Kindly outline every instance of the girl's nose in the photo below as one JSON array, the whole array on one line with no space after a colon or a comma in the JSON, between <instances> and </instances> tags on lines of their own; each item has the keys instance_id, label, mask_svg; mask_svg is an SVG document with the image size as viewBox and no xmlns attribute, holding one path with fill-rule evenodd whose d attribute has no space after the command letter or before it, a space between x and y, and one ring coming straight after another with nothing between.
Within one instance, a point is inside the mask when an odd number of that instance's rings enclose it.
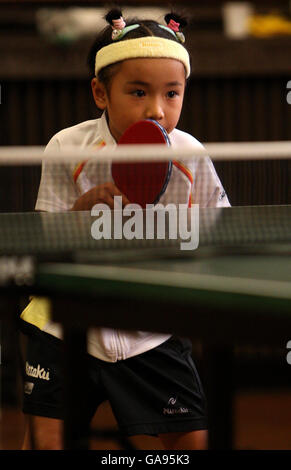
<instances>
[{"instance_id":1,"label":"girl's nose","mask_svg":"<svg viewBox=\"0 0 291 470\"><path fill-rule=\"evenodd\" d=\"M148 119L152 119L158 121L162 120L164 117L164 112L162 107L158 101L159 100L152 100L148 105L147 109L146 110L146 118Z\"/></svg>"}]
</instances>

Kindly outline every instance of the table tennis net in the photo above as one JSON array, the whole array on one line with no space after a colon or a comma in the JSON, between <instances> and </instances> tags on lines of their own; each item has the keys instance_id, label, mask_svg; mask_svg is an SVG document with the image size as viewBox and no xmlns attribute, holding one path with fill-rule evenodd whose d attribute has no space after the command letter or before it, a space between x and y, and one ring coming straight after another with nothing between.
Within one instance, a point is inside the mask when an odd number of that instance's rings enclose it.
<instances>
[{"instance_id":1,"label":"table tennis net","mask_svg":"<svg viewBox=\"0 0 291 470\"><path fill-rule=\"evenodd\" d=\"M125 257L133 256L196 255L197 250L205 248L243 251L249 249L259 251L266 247L286 250L291 239L291 142L257 142L253 143L226 143L205 145L205 149L189 147L175 149L162 146L125 146L97 151L78 151L74 148L67 148L65 152L44 154L42 148L0 148L1 193L0 204L0 256L30 254L40 257L62 258L68 256L92 260L104 258L110 260L120 254ZM140 165L152 162L172 162L168 183L157 201L149 201L146 207L131 199L135 206L122 205L122 200L118 195L112 210L106 191L96 200L95 188L115 183L112 176L112 164L118 163L124 165L128 162ZM146 192L156 176L152 173L146 182L133 166L128 176L128 185L137 185L138 194ZM76 201L85 194L89 195L89 210L71 211Z\"/></svg>"}]
</instances>

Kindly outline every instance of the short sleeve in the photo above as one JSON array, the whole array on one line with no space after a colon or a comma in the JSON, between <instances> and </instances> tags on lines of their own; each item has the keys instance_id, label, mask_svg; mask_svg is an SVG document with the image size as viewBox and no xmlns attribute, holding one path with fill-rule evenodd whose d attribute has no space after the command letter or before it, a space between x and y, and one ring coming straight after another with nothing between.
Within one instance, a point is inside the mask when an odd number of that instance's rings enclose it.
<instances>
[{"instance_id":1,"label":"short sleeve","mask_svg":"<svg viewBox=\"0 0 291 470\"><path fill-rule=\"evenodd\" d=\"M201 207L229 207L230 203L212 162L201 143L191 135L175 128L170 135L172 145L181 148L184 146L193 148L193 160L189 161L190 160L181 161L190 172L192 181L191 188L191 203L197 204ZM205 155L201 156L197 155L204 149Z\"/></svg>"},{"instance_id":2,"label":"short sleeve","mask_svg":"<svg viewBox=\"0 0 291 470\"><path fill-rule=\"evenodd\" d=\"M202 157L197 160L195 166L193 188L193 196L192 198L194 203L198 203L202 207L229 207L230 205L228 198L219 178L217 174L213 164L209 157Z\"/></svg>"},{"instance_id":3,"label":"short sleeve","mask_svg":"<svg viewBox=\"0 0 291 470\"><path fill-rule=\"evenodd\" d=\"M79 195L76 187L73 181L73 165L62 162L58 163L55 159L51 163L47 157L43 162L42 167L41 178L35 210L57 212L66 211L70 209ZM60 152L60 146L57 138L55 135L48 144L45 150L45 153L48 158L50 153L54 158L56 154Z\"/></svg>"}]
</instances>

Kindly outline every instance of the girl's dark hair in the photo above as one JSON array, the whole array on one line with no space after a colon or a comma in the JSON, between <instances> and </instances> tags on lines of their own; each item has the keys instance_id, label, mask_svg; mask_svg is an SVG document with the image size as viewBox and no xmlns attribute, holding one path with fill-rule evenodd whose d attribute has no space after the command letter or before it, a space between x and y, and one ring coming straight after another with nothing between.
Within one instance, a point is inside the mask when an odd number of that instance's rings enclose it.
<instances>
[{"instance_id":1,"label":"girl's dark hair","mask_svg":"<svg viewBox=\"0 0 291 470\"><path fill-rule=\"evenodd\" d=\"M112 9L106 14L105 19L109 24L96 38L89 52L87 62L92 77L95 77L95 58L98 51L104 47L114 42L112 39L112 22L114 19L118 19L123 16L121 10L117 9ZM136 18L125 19L127 27L134 24L138 24L141 26L129 32L122 38L119 41L131 39L148 36L154 36L164 38L178 42L179 40L175 39L174 35L160 27L156 21L150 20L143 20ZM118 62L100 70L98 74L98 78L108 90L110 83L118 66ZM187 26L187 20L183 17L176 13L172 12L164 16L164 18L167 25L172 18L176 22L180 23L180 28Z\"/></svg>"}]
</instances>

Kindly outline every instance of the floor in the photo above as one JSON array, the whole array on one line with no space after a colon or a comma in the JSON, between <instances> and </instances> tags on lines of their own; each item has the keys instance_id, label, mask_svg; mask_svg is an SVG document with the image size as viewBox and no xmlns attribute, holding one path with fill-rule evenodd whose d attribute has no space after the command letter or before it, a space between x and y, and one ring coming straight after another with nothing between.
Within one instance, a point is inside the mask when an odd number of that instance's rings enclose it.
<instances>
[{"instance_id":1,"label":"floor","mask_svg":"<svg viewBox=\"0 0 291 470\"><path fill-rule=\"evenodd\" d=\"M274 392L264 393L258 391L252 392L238 392L235 401L234 415L235 421L235 433L234 440L236 449L283 450L291 450L291 390L283 390ZM0 450L16 450L21 448L24 425L24 419L20 409L16 408L6 407L2 409L1 418L1 429ZM108 403L106 403L99 408L93 422L93 426L101 430L116 429L116 423ZM141 436L129 439L136 449L159 450L163 448L159 445L159 440L152 437ZM91 443L91 448L105 450L123 449L118 443L111 439L106 440L94 439Z\"/></svg>"}]
</instances>

